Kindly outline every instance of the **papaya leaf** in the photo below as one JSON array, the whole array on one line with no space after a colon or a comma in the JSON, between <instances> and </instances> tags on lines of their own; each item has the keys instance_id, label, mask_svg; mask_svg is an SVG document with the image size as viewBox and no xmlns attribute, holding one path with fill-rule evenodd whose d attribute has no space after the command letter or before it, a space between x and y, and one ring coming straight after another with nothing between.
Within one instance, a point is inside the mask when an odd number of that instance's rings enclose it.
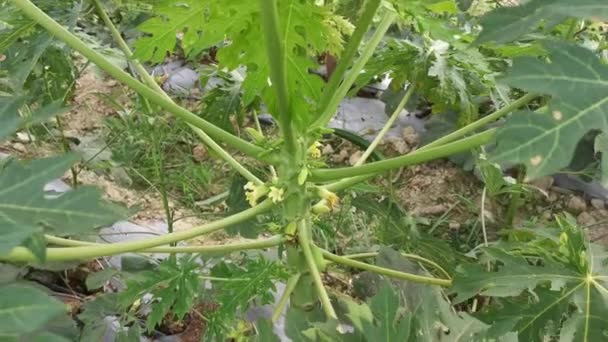
<instances>
[{"instance_id":1,"label":"papaya leaf","mask_svg":"<svg viewBox=\"0 0 608 342\"><path fill-rule=\"evenodd\" d=\"M241 318L238 313L246 313L252 305L265 305L275 302L276 281L286 280L289 275L283 265L267 260L261 256L255 259L247 259L240 265L224 261L217 263L211 270L210 275L217 280L212 281L212 291L210 299L220 304L218 308L208 316L207 329L207 335L210 340L224 340L223 336L229 332L231 327Z\"/></svg>"},{"instance_id":2,"label":"papaya leaf","mask_svg":"<svg viewBox=\"0 0 608 342\"><path fill-rule=\"evenodd\" d=\"M366 321L363 322L363 333L367 341L407 341L410 335L411 316L401 317L400 312L400 302L399 297L389 284L385 283L374 297L370 301L369 306L373 314L375 323Z\"/></svg>"},{"instance_id":3,"label":"papaya leaf","mask_svg":"<svg viewBox=\"0 0 608 342\"><path fill-rule=\"evenodd\" d=\"M532 0L521 5L509 7L500 7L484 16L481 21L483 29L475 42L480 43L494 41L498 43L503 43L515 40L527 33L532 32L538 27L543 20L550 24L556 24L562 22L568 17L576 17L584 19L600 20L608 18L608 3L595 0Z\"/></svg>"},{"instance_id":4,"label":"papaya leaf","mask_svg":"<svg viewBox=\"0 0 608 342\"><path fill-rule=\"evenodd\" d=\"M6 69L9 73L9 78L11 82L10 87L16 91L23 91L26 81L36 65L49 46L51 46L53 39L52 35L45 32L27 38L30 38L22 44L16 44L10 47L6 53L6 57L5 61L0 63L1 67Z\"/></svg>"},{"instance_id":5,"label":"papaya leaf","mask_svg":"<svg viewBox=\"0 0 608 342\"><path fill-rule=\"evenodd\" d=\"M158 269L140 272L135 274L127 280L127 289L119 294L118 301L123 305L128 307L148 293L153 296L153 302L151 306L151 311L147 318L146 325L147 330L151 331L169 314L179 320L183 319L193 306L198 296L201 285L200 274L200 267L196 257L185 256L176 263L172 260L168 259L159 264Z\"/></svg>"},{"instance_id":6,"label":"papaya leaf","mask_svg":"<svg viewBox=\"0 0 608 342\"><path fill-rule=\"evenodd\" d=\"M42 327L53 318L67 312L67 308L64 304L48 295L42 290L28 284L15 282L0 287L0 323L0 339L5 340L17 339L25 333L33 332Z\"/></svg>"},{"instance_id":7,"label":"papaya leaf","mask_svg":"<svg viewBox=\"0 0 608 342\"><path fill-rule=\"evenodd\" d=\"M88 275L85 281L85 283L87 290L92 291L101 288L115 276L120 272L115 269L111 268L107 268L102 270Z\"/></svg>"},{"instance_id":8,"label":"papaya leaf","mask_svg":"<svg viewBox=\"0 0 608 342\"><path fill-rule=\"evenodd\" d=\"M488 272L481 266L469 266L460 268L454 280L453 292L457 294L455 302L461 302L478 295L506 298L500 301L500 308L494 312L487 313L482 319L494 325L493 330L512 329L517 332L520 341L543 341L553 336L561 335L562 340L587 341L598 341L604 339L608 331L608 271L606 255L599 247L587 244L581 230L575 227L573 220L559 218L558 222L562 230L560 237L553 249L543 251L534 258L535 262L518 254L495 248L483 249L486 255L500 264L496 271Z\"/></svg>"},{"instance_id":9,"label":"papaya leaf","mask_svg":"<svg viewBox=\"0 0 608 342\"><path fill-rule=\"evenodd\" d=\"M62 176L79 157L72 155L68 155L35 160L25 164L12 160L0 170L0 254L7 253L14 247L22 243L35 233L48 232L61 235L73 234L87 231L116 221L126 216L125 210L118 206L101 201L100 193L92 187L82 186L77 189L61 194L45 192L44 187L47 183Z\"/></svg>"},{"instance_id":10,"label":"papaya leaf","mask_svg":"<svg viewBox=\"0 0 608 342\"><path fill-rule=\"evenodd\" d=\"M25 97L21 96L0 96L0 140L5 138L12 134L18 129L22 122L22 120L18 112L21 107L25 102Z\"/></svg>"},{"instance_id":11,"label":"papaya leaf","mask_svg":"<svg viewBox=\"0 0 608 342\"><path fill-rule=\"evenodd\" d=\"M509 164L521 163L527 166L527 176L531 179L551 174L567 166L572 159L577 144L586 133L594 129L604 130L608 129L608 96L608 67L602 64L593 52L579 46L554 42L546 45L550 53L551 63L528 57L515 59L513 66L503 80L512 86L543 94L551 95L553 99L548 103L548 111L541 113L526 111L516 113L510 117L497 134L497 148L493 153L492 160Z\"/></svg>"},{"instance_id":12,"label":"papaya leaf","mask_svg":"<svg viewBox=\"0 0 608 342\"><path fill-rule=\"evenodd\" d=\"M28 116L21 116L19 111L26 101L27 96L0 96L0 140L1 140L7 137L23 126L45 121L52 117L60 114L66 111L68 109L59 101L50 103L39 108Z\"/></svg>"},{"instance_id":13,"label":"papaya leaf","mask_svg":"<svg viewBox=\"0 0 608 342\"><path fill-rule=\"evenodd\" d=\"M389 285L389 281L384 281L377 294L366 303L360 304L346 298L341 298L341 303L345 307L346 315L355 330L347 341L359 340L364 341L428 341L437 342L476 341L484 340L483 337L489 337L489 326L483 322L465 313L456 313L440 289L426 286L420 286L420 290L411 296L417 296L417 303L410 303L405 307L401 304L404 291ZM512 334L506 331L500 336Z\"/></svg>"},{"instance_id":14,"label":"papaya leaf","mask_svg":"<svg viewBox=\"0 0 608 342\"><path fill-rule=\"evenodd\" d=\"M39 334L38 334L33 337L29 337L27 338L31 338L30 341L35 342L69 342L70 340L62 336L49 332L43 332Z\"/></svg>"},{"instance_id":15,"label":"papaya leaf","mask_svg":"<svg viewBox=\"0 0 608 342\"><path fill-rule=\"evenodd\" d=\"M260 9L256 1L197 1L191 0L178 2L166 0L154 5L155 16L138 27L148 35L135 42L135 57L145 61L161 62L167 54L173 52L177 43L176 34L184 34L180 44L188 57L195 58L210 47L219 46L219 50L216 56L220 67L230 70L243 66L247 67L247 75L241 86L243 93L243 104L248 105L258 96L267 95L269 71L265 46L262 39ZM287 70L289 90L293 103L299 114L294 120L303 126L311 117L313 103L319 98L324 80L308 71L317 68L317 64L309 56L329 51L337 55L342 45L342 37L349 32L348 26L343 18L332 14L329 8L309 1L287 0L278 3L281 34L285 44L285 62ZM276 114L273 98L264 98L272 114Z\"/></svg>"},{"instance_id":16,"label":"papaya leaf","mask_svg":"<svg viewBox=\"0 0 608 342\"><path fill-rule=\"evenodd\" d=\"M438 288L426 287L421 297L421 303L418 309L412 314L412 320L410 337L409 341L414 342L422 340L437 342L457 342L480 341L488 341L488 325L466 313L455 311ZM509 331L503 335L512 335Z\"/></svg>"},{"instance_id":17,"label":"papaya leaf","mask_svg":"<svg viewBox=\"0 0 608 342\"><path fill-rule=\"evenodd\" d=\"M176 47L178 34L183 34L180 42L187 55L199 53L204 49L223 42L225 38L229 39L246 29L252 20L252 14L256 11L257 3L253 2L225 1L220 4L212 1L198 1L190 0L177 2L169 0L156 2L153 10L154 16L140 25L139 30L148 34L140 39L135 44L135 50L134 57L143 61L162 62L168 53L172 53Z\"/></svg>"},{"instance_id":18,"label":"papaya leaf","mask_svg":"<svg viewBox=\"0 0 608 342\"><path fill-rule=\"evenodd\" d=\"M119 299L119 293L104 293L97 296L92 300L84 303L78 315L78 319L83 325L81 333L81 340L96 341L102 340L105 334L112 329L111 325L107 322L108 317L117 316L122 316L122 320L115 320L118 325L117 330L121 331L125 329L124 325L134 319L127 312L128 307L121 305Z\"/></svg>"},{"instance_id":19,"label":"papaya leaf","mask_svg":"<svg viewBox=\"0 0 608 342\"><path fill-rule=\"evenodd\" d=\"M203 115L206 119L227 131L234 133L234 127L231 119L234 117L239 124L243 122L244 110L241 103L240 89L234 85L226 87L212 89L203 99Z\"/></svg>"},{"instance_id":20,"label":"papaya leaf","mask_svg":"<svg viewBox=\"0 0 608 342\"><path fill-rule=\"evenodd\" d=\"M256 341L263 342L279 342L280 340L278 336L274 333L273 328L273 324L268 320L261 319L256 322L256 328L258 332L258 337L257 335Z\"/></svg>"}]
</instances>

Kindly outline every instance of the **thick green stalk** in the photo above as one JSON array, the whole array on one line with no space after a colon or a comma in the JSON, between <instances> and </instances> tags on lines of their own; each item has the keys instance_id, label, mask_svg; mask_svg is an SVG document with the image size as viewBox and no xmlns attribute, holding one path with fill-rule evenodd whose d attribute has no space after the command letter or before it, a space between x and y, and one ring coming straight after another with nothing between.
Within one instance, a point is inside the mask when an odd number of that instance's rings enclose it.
<instances>
[{"instance_id":1,"label":"thick green stalk","mask_svg":"<svg viewBox=\"0 0 608 342\"><path fill-rule=\"evenodd\" d=\"M353 167L349 167L330 169L317 169L311 170L311 179L317 181L325 181L370 174L377 174L381 172L406 166L414 165L462 152L484 144L490 141L495 133L495 129L491 129L472 136L446 145L424 150L418 150L413 153L402 156Z\"/></svg>"},{"instance_id":2,"label":"thick green stalk","mask_svg":"<svg viewBox=\"0 0 608 342\"><path fill-rule=\"evenodd\" d=\"M58 261L81 260L130 252L136 252L177 242L190 239L200 235L210 233L247 220L270 210L274 205L271 200L266 200L258 205L249 209L228 217L184 231L176 232L150 238L129 242L125 242L102 245L61 248L55 249L52 254L47 254L47 261ZM19 261L19 258L27 258L28 250L21 247L17 247L10 253L4 256L0 256L0 260L9 261Z\"/></svg>"},{"instance_id":3,"label":"thick green stalk","mask_svg":"<svg viewBox=\"0 0 608 342\"><path fill-rule=\"evenodd\" d=\"M357 22L356 27L347 45L339 59L338 63L329 80L329 81L324 90L321 98L319 102L319 115L321 115L326 109L330 102L335 96L339 86L348 68L351 64L358 50L364 36L372 23L377 10L381 2L380 0L367 0L360 18Z\"/></svg>"},{"instance_id":4,"label":"thick green stalk","mask_svg":"<svg viewBox=\"0 0 608 342\"><path fill-rule=\"evenodd\" d=\"M433 261L418 255L414 254L404 253L399 253L405 258L417 261L421 263L426 264L434 268L443 274L446 278L451 279L450 274L442 267L438 264ZM342 258L353 259L362 259L375 257L379 255L379 252L368 252L364 253L360 253L347 255L343 255Z\"/></svg>"},{"instance_id":5,"label":"thick green stalk","mask_svg":"<svg viewBox=\"0 0 608 342\"><path fill-rule=\"evenodd\" d=\"M369 174L365 175L345 178L335 182L328 184L323 187L328 190L334 192L342 191L355 185L359 183L373 178L377 174Z\"/></svg>"},{"instance_id":6,"label":"thick green stalk","mask_svg":"<svg viewBox=\"0 0 608 342\"><path fill-rule=\"evenodd\" d=\"M279 123L281 127L282 133L289 151L295 151L296 141L292 125L292 115L289 100L289 92L287 78L286 64L287 52L285 47L285 43L282 38L278 20L278 13L276 0L260 0L264 38L270 71L270 77L274 91L277 97Z\"/></svg>"},{"instance_id":7,"label":"thick green stalk","mask_svg":"<svg viewBox=\"0 0 608 342\"><path fill-rule=\"evenodd\" d=\"M237 251L268 248L280 245L281 243L285 242L286 238L280 235L276 235L269 238L243 242L219 245L195 245L167 247L156 247L139 250L138 253L167 253L171 254L180 253L192 253L201 254L207 256L213 256L222 255ZM10 261L15 262L36 262L37 258L29 249L18 247L12 252ZM48 242L59 245L86 246L90 246L94 247L101 246L107 246L107 244L98 244L81 241L65 239L51 236L46 236ZM66 250L72 249L77 247L71 247L55 248L47 248L47 260L61 260Z\"/></svg>"},{"instance_id":8,"label":"thick green stalk","mask_svg":"<svg viewBox=\"0 0 608 342\"><path fill-rule=\"evenodd\" d=\"M289 278L286 285L285 289L274 310L271 318L272 322L276 322L282 313L291 295L295 289L302 274L298 273Z\"/></svg>"},{"instance_id":9,"label":"thick green stalk","mask_svg":"<svg viewBox=\"0 0 608 342\"><path fill-rule=\"evenodd\" d=\"M441 279L416 275L385 268L361 262L333 254L325 250L321 249L323 256L330 261L348 266L365 270L379 274L399 279L432 285L437 285L447 287L452 286L452 281L447 279Z\"/></svg>"},{"instance_id":10,"label":"thick green stalk","mask_svg":"<svg viewBox=\"0 0 608 342\"><path fill-rule=\"evenodd\" d=\"M335 319L337 320L337 315L332 305L320 275L312 250L312 241L309 233L310 225L306 220L300 220L298 223L298 241L304 255L311 276L314 282L323 308L328 318Z\"/></svg>"},{"instance_id":11,"label":"thick green stalk","mask_svg":"<svg viewBox=\"0 0 608 342\"><path fill-rule=\"evenodd\" d=\"M494 112L484 117L479 119L472 123L434 141L418 149L418 151L429 149L438 146L444 145L453 141L486 125L495 121L521 107L527 104L539 95L534 94L527 94Z\"/></svg>"},{"instance_id":12,"label":"thick green stalk","mask_svg":"<svg viewBox=\"0 0 608 342\"><path fill-rule=\"evenodd\" d=\"M278 242L277 244L286 240L287 238L280 235L276 235L269 238L231 244L221 245L193 245L169 247L154 247L139 251L141 253L188 253L189 249L193 253L198 250L205 251L215 251L221 249L222 246L241 245L245 246L254 245L260 243L264 245ZM68 247L91 246L104 246L108 244L104 243L101 243L63 238L47 234L45 236L46 242L57 246Z\"/></svg>"},{"instance_id":13,"label":"thick green stalk","mask_svg":"<svg viewBox=\"0 0 608 342\"><path fill-rule=\"evenodd\" d=\"M367 62L371 57L377 46L383 38L386 32L396 17L396 14L392 12L387 12L378 26L374 34L366 44L364 50L351 69L340 86L334 93L331 99L323 109L320 115L312 124L310 129L313 130L317 128L326 126L327 124L335 114L340 103L344 98L357 78Z\"/></svg>"},{"instance_id":14,"label":"thick green stalk","mask_svg":"<svg viewBox=\"0 0 608 342\"><path fill-rule=\"evenodd\" d=\"M382 140L386 134L390 129L411 97L413 93L414 89L414 85L409 85L407 90L403 97L394 111L383 127L372 142L365 151L358 161L353 166L359 166L365 163L365 162Z\"/></svg>"},{"instance_id":15,"label":"thick green stalk","mask_svg":"<svg viewBox=\"0 0 608 342\"><path fill-rule=\"evenodd\" d=\"M157 92L134 78L113 64L100 54L94 50L47 15L28 0L11 0L23 13L43 27L50 33L84 56L100 68L144 97L181 119L203 130L210 136L221 141L242 152L252 157L259 158L259 154L265 151L261 148L241 139L229 133L207 121L199 117L195 114L176 104L163 96L158 96Z\"/></svg>"}]
</instances>

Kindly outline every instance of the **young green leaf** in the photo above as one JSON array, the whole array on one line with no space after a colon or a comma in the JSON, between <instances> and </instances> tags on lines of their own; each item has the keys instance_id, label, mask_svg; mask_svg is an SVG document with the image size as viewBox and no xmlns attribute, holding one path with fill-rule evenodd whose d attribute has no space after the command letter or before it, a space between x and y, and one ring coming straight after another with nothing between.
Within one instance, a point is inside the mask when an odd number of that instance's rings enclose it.
<instances>
[{"instance_id":1,"label":"young green leaf","mask_svg":"<svg viewBox=\"0 0 608 342\"><path fill-rule=\"evenodd\" d=\"M258 95L267 94L269 73L268 60L262 34L260 10L256 1L229 1L221 2L192 0L176 2L165 0L155 5L154 12L155 16L142 24L139 29L149 34L135 43L135 57L145 61L161 62L167 54L174 51L177 41L176 34L183 34L181 45L188 56L195 57L214 45L220 46L217 56L220 66L233 70L240 66L247 66L247 76L242 85L243 102L246 106ZM342 44L342 36L350 30L342 18L331 13L328 7L318 5L309 1L286 0L278 3L280 26L285 52L284 56L288 74L288 87L293 100L292 107L298 109L298 115L295 120L301 123L310 119L311 105L319 97L323 82L319 76L312 74L308 71L318 66L308 57L327 51L337 54ZM278 114L273 106L275 98L266 96L266 103L273 114Z\"/></svg>"},{"instance_id":2,"label":"young green leaf","mask_svg":"<svg viewBox=\"0 0 608 342\"><path fill-rule=\"evenodd\" d=\"M81 340L92 341L98 341L102 340L107 331L110 327L106 319L110 316L122 316L122 323L127 323L132 319L126 314L127 310L127 306L122 305L119 300L119 293L105 293L96 297L91 301L84 303L78 316L78 320L83 324L81 335ZM122 324L117 328L122 329Z\"/></svg>"},{"instance_id":3,"label":"young green leaf","mask_svg":"<svg viewBox=\"0 0 608 342\"><path fill-rule=\"evenodd\" d=\"M211 298L220 305L218 309L210 315L209 329L217 336L225 333L236 319L239 312L246 312L255 299L259 305L270 304L274 299L273 292L275 288L274 281L287 279L288 275L283 267L277 263L271 262L261 257L256 259L248 259L246 263L241 266L226 262L219 262L211 271L211 276L221 280L213 281L213 294Z\"/></svg>"},{"instance_id":4,"label":"young green leaf","mask_svg":"<svg viewBox=\"0 0 608 342\"><path fill-rule=\"evenodd\" d=\"M125 216L125 211L118 206L102 202L98 191L91 187L83 186L63 194L45 193L43 189L46 183L62 176L67 169L77 160L77 156L68 155L35 160L26 164L12 160L0 172L0 254L7 253L14 247L19 245L36 232L46 231L56 234L73 234L90 230L117 221Z\"/></svg>"},{"instance_id":5,"label":"young green leaf","mask_svg":"<svg viewBox=\"0 0 608 342\"><path fill-rule=\"evenodd\" d=\"M492 160L511 164L522 163L527 166L526 175L531 179L551 174L568 165L572 159L577 144L586 133L594 129L608 130L608 118L605 114L608 110L608 67L602 64L594 53L584 48L564 43L551 43L546 46L550 53L551 63L534 58L527 57L516 59L511 70L506 75L504 81L513 86L534 92L552 95L553 99L548 103L548 112L538 113L527 111L513 114L497 134L497 148L493 153Z\"/></svg>"},{"instance_id":6,"label":"young green leaf","mask_svg":"<svg viewBox=\"0 0 608 342\"><path fill-rule=\"evenodd\" d=\"M127 290L119 294L119 302L126 306L131 304L138 300L144 295L150 293L153 297L153 302L151 306L151 311L147 318L146 325L148 331L151 331L170 313L180 321L190 311L198 297L201 284L200 277L200 266L195 257L185 256L176 264L172 260L168 259L164 261L154 270L137 273L127 281Z\"/></svg>"}]
</instances>

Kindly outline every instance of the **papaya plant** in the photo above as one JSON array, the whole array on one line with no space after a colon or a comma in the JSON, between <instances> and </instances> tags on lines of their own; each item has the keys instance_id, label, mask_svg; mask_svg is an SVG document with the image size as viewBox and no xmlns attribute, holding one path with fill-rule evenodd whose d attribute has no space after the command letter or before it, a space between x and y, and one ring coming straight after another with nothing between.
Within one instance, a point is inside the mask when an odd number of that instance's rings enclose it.
<instances>
[{"instance_id":1,"label":"papaya plant","mask_svg":"<svg viewBox=\"0 0 608 342\"><path fill-rule=\"evenodd\" d=\"M84 186L57 197L43 191L44 184L62 175L77 159L71 155L48 158L24 164L12 160L0 166L0 260L14 264L82 261L132 252L213 255L278 247L283 266L257 264L257 269L288 279L271 319L277 320L291 301L287 316L293 316L293 307L310 308L320 301L323 318L302 328L305 338L339 340L345 336L336 307L321 275L331 265L342 265L423 286L421 301L409 308L419 317L403 316L393 304L399 298L385 285L367 305L343 301L359 339L436 340L468 340L519 336L523 341L561 334L582 341L601 340L606 332L602 325L606 310L606 269L598 259L606 258L585 244L569 223L559 221L562 228L557 257L543 255L546 265L531 265L528 252L516 257L517 248L504 253L488 247L483 252L498 266L493 271L463 266L454 279L435 262L416 255L407 255L430 270L424 274L358 261L361 255L338 255L318 246L313 239L313 222L338 210L341 191L394 169L416 165L496 143L496 149L490 149L490 160L506 165L525 164L528 180L561 170L572 159L575 143L591 129L607 130L608 120L605 111L607 68L593 52L571 43L550 41L544 44L547 56L517 58L502 80L507 84L531 92L468 124L404 156L366 162L417 89L417 78L408 81L394 114L354 166L330 168L321 160L320 141L339 105L356 84L378 45L407 3L394 6L379 0L366 0L353 28L330 8L313 1L284 0L236 1L162 1L154 5L153 16L139 27L146 34L130 49L97 0L93 2L118 45L137 72L137 78L129 75L29 0L9 1L22 17L18 32L39 27L138 94L159 112L168 112L186 123L209 148L248 181L242 188L250 209L190 229L135 241L103 244L70 238L126 217L122 208L99 200L97 191ZM259 96L278 124L279 137L267 136L249 129L250 139L243 139L190 112L167 95L141 63L160 61L177 47L178 38L185 55L194 56L221 42L217 56L218 66L231 70L244 66L248 72L242 84L243 100L248 105ZM497 9L482 19L483 30L476 43L492 41L498 44L515 40L542 21L550 23L608 17L608 6L593 0L582 1L583 5L564 0L536 1L515 7ZM49 337L46 325L65 308L31 283L20 292L17 281L0 284L0 302L8 313L0 313L2 333L16 341L25 333L37 338ZM159 301L149 331L171 310L182 317L190 304L179 295L198 292L199 284L190 276L196 267L190 259L184 265L191 273L162 268L180 293L163 288L163 277L151 272L146 279L130 283L134 288L119 304L130 304L147 291L171 300ZM437 288L451 288L460 303L479 295L490 297L524 296L524 289L539 291L527 294L526 313L534 316L529 322L513 319L494 324L504 317L493 313L479 319L454 313ZM241 224L271 212L276 216L274 235L246 242L179 246L173 244ZM0 97L1 139L28 123L15 114L23 104L8 96ZM339 56L338 63L327 83L313 73L315 57L326 52ZM257 176L225 147L277 170L266 177ZM544 109L511 114L503 127L480 130L540 97L549 102ZM214 271L229 278L245 272L225 264ZM429 338L437 331L436 320L453 330L450 337ZM261 294L249 287L244 299ZM94 321L92 306L83 315ZM12 44L11 36L3 38L1 46ZM505 278L527 279L518 285ZM269 333L268 327L261 324L260 335ZM513 311L517 301L503 305ZM241 295L238 285L227 289ZM272 286L262 279L256 286ZM436 7L446 1L430 1ZM421 6L424 1L413 1L413 6Z\"/></svg>"}]
</instances>

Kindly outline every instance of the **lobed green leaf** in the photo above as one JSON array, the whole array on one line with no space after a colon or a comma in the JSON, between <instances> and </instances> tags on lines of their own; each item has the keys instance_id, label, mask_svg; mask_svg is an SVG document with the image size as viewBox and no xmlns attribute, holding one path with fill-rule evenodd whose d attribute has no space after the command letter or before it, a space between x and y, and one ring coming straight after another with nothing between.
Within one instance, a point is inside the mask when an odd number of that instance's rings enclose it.
<instances>
[{"instance_id":1,"label":"lobed green leaf","mask_svg":"<svg viewBox=\"0 0 608 342\"><path fill-rule=\"evenodd\" d=\"M8 253L12 248L21 244L34 234L44 232L61 235L75 234L88 231L114 222L126 216L125 210L118 206L101 201L100 193L94 188L85 185L62 194L45 192L44 187L48 182L61 177L78 158L75 154L35 160L25 164L12 160L0 170L0 254Z\"/></svg>"},{"instance_id":2,"label":"lobed green leaf","mask_svg":"<svg viewBox=\"0 0 608 342\"><path fill-rule=\"evenodd\" d=\"M526 111L513 114L498 132L496 137L498 145L491 159L495 161L511 164L521 163L527 166L527 176L531 179L551 174L558 171L569 164L573 157L576 146L583 136L591 130L604 130L608 129L608 74L608 66L604 65L594 53L584 48L569 44L556 42L547 44L551 62L529 57L515 59L513 66L504 77L504 81L510 85L532 92L551 95L552 99L548 104L548 110L540 113Z\"/></svg>"},{"instance_id":3,"label":"lobed green leaf","mask_svg":"<svg viewBox=\"0 0 608 342\"><path fill-rule=\"evenodd\" d=\"M518 6L507 7L509 6L500 7L484 16L481 22L483 29L475 42L480 43L494 41L498 43L503 43L515 40L525 34L532 32L543 21L547 22L549 27L559 23L570 17L575 17L583 19L604 20L608 18L608 3L596 0L532 0Z\"/></svg>"}]
</instances>

